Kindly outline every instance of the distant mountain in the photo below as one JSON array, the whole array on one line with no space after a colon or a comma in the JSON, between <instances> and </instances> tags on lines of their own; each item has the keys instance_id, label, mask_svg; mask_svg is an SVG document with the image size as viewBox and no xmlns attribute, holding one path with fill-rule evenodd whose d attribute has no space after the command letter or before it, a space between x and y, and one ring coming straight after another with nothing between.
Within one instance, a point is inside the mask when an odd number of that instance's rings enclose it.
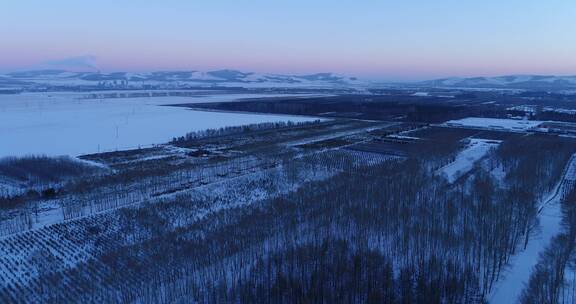
<instances>
[{"instance_id":1,"label":"distant mountain","mask_svg":"<svg viewBox=\"0 0 576 304\"><path fill-rule=\"evenodd\" d=\"M517 75L494 77L446 78L412 83L379 83L364 81L351 77L330 73L320 73L305 75L294 75L255 73L228 69L211 71L166 71L135 73L127 72L113 72L109 73L93 72L76 72L54 69L43 70L14 72L0 75L0 89L55 88L55 87L97 89L127 89L156 88L165 89L195 87L225 87L266 88L288 87L301 88L317 88L352 87L356 88L377 87L414 87L491 89L547 90L551 91L568 90L576 90L576 76Z\"/></svg>"},{"instance_id":2,"label":"distant mountain","mask_svg":"<svg viewBox=\"0 0 576 304\"><path fill-rule=\"evenodd\" d=\"M331 73L322 73L307 75L296 75L264 74L238 71L234 70L220 70L204 72L198 71L169 71L140 73L118 72L109 73L91 72L73 72L61 70L39 70L8 73L0 76L0 84L38 86L85 86L137 88L153 86L160 87L213 86L242 86L246 87L289 86L337 86L356 85L361 82L353 77L348 77Z\"/></svg>"},{"instance_id":3,"label":"distant mountain","mask_svg":"<svg viewBox=\"0 0 576 304\"><path fill-rule=\"evenodd\" d=\"M457 78L448 78L426 81L418 83L417 85L435 87L448 87L471 88L495 88L518 89L549 90L557 90L576 89L576 76L553 76L531 75L510 75L512 76L489 77Z\"/></svg>"}]
</instances>

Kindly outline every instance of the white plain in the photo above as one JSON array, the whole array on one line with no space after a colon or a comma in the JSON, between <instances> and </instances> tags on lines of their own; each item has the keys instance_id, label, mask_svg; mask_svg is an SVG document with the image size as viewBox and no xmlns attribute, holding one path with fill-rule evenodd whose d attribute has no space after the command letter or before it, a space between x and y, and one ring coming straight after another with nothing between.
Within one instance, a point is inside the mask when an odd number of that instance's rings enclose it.
<instances>
[{"instance_id":1,"label":"white plain","mask_svg":"<svg viewBox=\"0 0 576 304\"><path fill-rule=\"evenodd\" d=\"M257 95L253 94L211 94L204 96L182 97L154 97L95 99L81 99L82 93L28 93L16 95L0 95L0 157L11 156L20 156L34 154L78 156L84 154L134 148L164 143L175 137L180 136L192 131L254 123L284 121L306 121L314 118L276 115L242 114L233 113L193 111L182 107L168 107L159 105L209 102L232 101L242 98L273 97L278 94Z\"/></svg>"}]
</instances>

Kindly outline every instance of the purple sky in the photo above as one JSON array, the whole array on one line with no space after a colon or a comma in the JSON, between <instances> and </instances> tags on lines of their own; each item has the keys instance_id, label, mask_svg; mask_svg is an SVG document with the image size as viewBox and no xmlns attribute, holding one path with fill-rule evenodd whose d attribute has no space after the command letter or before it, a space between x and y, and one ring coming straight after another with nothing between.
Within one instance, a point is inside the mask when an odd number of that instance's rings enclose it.
<instances>
[{"instance_id":1,"label":"purple sky","mask_svg":"<svg viewBox=\"0 0 576 304\"><path fill-rule=\"evenodd\" d=\"M83 70L94 64L101 71L204 70L227 68L258 72L293 73L336 72L365 78L395 80L418 79L453 76L482 76L510 74L576 74L576 3L572 0L488 0L482 1L424 0L391 1L265 0L237 1L230 0L196 1L173 0L169 1L121 1L24 0L5 3L0 12L1 43L0 48L0 71L71 66Z\"/></svg>"}]
</instances>

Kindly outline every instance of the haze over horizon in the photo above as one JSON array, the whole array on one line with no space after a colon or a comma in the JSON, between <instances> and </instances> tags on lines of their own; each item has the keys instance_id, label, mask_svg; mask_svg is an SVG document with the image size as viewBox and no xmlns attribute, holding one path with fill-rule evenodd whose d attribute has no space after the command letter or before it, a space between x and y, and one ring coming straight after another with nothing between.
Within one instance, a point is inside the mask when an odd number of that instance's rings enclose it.
<instances>
[{"instance_id":1,"label":"haze over horizon","mask_svg":"<svg viewBox=\"0 0 576 304\"><path fill-rule=\"evenodd\" d=\"M369 79L392 80L420 80L445 77L492 76L524 74L576 75L576 40L572 37L576 29L576 3L567 0L537 1L510 0L504 3L494 0L472 3L452 0L434 1L411 0L398 3L394 1L362 2L348 0L335 2L320 0L311 4L302 0L273 2L260 0L244 2L222 0L209 2L171 1L170 5L151 1L115 1L107 0L87 3L68 0L45 1L29 0L5 4L0 14L0 27L6 30L0 50L0 71L7 71L53 67L93 68L103 71L210 70L227 68L253 72L301 74L323 72L331 72Z\"/></svg>"}]
</instances>

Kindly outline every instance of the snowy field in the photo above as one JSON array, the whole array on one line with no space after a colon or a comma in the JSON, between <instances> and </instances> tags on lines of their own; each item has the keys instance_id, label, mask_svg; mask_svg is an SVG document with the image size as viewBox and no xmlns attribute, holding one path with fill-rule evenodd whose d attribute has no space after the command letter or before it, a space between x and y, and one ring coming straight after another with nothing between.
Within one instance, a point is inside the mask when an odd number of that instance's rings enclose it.
<instances>
[{"instance_id":1,"label":"snowy field","mask_svg":"<svg viewBox=\"0 0 576 304\"><path fill-rule=\"evenodd\" d=\"M538 126L544 122L540 121L534 121L522 120L506 119L486 118L468 117L463 119L457 120L452 120L445 123L446 126L455 127L467 127L487 129L503 130L514 131L524 131L538 127Z\"/></svg>"},{"instance_id":2,"label":"snowy field","mask_svg":"<svg viewBox=\"0 0 576 304\"><path fill-rule=\"evenodd\" d=\"M486 155L491 149L497 147L499 143L498 141L481 139L471 139L469 144L464 149L459 152L454 161L440 169L441 175L442 173L451 184L457 179L471 170L476 162Z\"/></svg>"},{"instance_id":3,"label":"snowy field","mask_svg":"<svg viewBox=\"0 0 576 304\"><path fill-rule=\"evenodd\" d=\"M34 154L59 155L70 155L74 156L91 153L135 148L164 143L177 136L181 136L191 131L254 123L282 121L306 121L314 118L274 115L244 114L194 111L181 107L169 107L160 105L189 103L233 101L244 98L269 97L286 96L275 94L262 95L250 94L215 94L203 96L183 97L154 97L95 99L84 99L86 93L31 93L18 95L0 95L0 157Z\"/></svg>"}]
</instances>

